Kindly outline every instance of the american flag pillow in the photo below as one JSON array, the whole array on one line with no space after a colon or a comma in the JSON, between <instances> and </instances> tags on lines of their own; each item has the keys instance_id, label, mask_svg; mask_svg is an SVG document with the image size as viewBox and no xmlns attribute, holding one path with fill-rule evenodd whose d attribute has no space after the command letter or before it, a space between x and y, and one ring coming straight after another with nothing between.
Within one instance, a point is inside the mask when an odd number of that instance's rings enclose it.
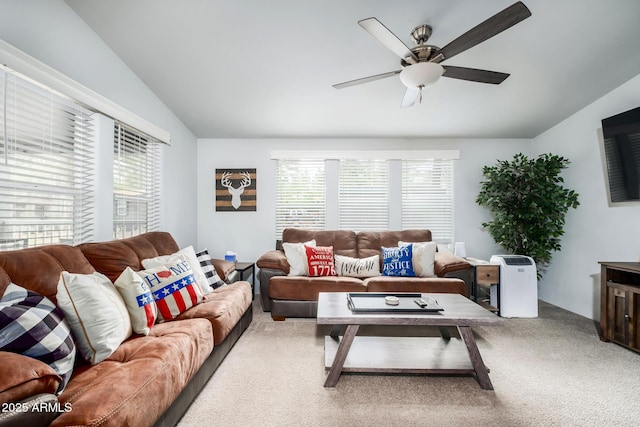
<instances>
[{"instance_id":1,"label":"american flag pillow","mask_svg":"<svg viewBox=\"0 0 640 427\"><path fill-rule=\"evenodd\" d=\"M196 254L198 260L201 268L208 282L212 289L215 289L222 286L227 285L219 276L212 263L211 258L209 254L207 249L204 250Z\"/></svg>"},{"instance_id":2,"label":"american flag pillow","mask_svg":"<svg viewBox=\"0 0 640 427\"><path fill-rule=\"evenodd\" d=\"M51 366L61 379L57 392L58 395L64 390L72 374L76 353L76 349L68 326L61 311L47 298L11 283L7 288L0 302L0 350L18 353L37 359Z\"/></svg>"},{"instance_id":3,"label":"american flag pillow","mask_svg":"<svg viewBox=\"0 0 640 427\"><path fill-rule=\"evenodd\" d=\"M157 307L149 287L142 277L129 267L127 267L114 283L116 288L122 297L124 301L130 316L133 331L139 334L148 335L157 318Z\"/></svg>"},{"instance_id":4,"label":"american flag pillow","mask_svg":"<svg viewBox=\"0 0 640 427\"><path fill-rule=\"evenodd\" d=\"M175 257L173 261L165 265L137 272L137 273L149 287L158 310L158 322L168 321L172 320L180 314L195 305L201 302L203 298L202 292L194 277L193 270L185 256L181 256Z\"/></svg>"}]
</instances>

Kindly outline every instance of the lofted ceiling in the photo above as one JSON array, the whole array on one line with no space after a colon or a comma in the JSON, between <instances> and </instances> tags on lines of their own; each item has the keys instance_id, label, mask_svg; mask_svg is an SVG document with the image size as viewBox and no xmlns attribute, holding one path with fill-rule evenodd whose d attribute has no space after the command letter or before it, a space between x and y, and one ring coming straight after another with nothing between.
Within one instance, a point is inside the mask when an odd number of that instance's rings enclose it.
<instances>
[{"instance_id":1,"label":"lofted ceiling","mask_svg":"<svg viewBox=\"0 0 640 427\"><path fill-rule=\"evenodd\" d=\"M64 0L198 138L407 137L531 138L536 136L640 73L640 0L523 0L533 16L492 38L448 60L445 64L504 72L512 75L499 86L444 78L424 91L422 103L407 109L399 108L405 89L397 76L339 90L332 88L333 84L400 69L400 60L357 24L357 20L375 16L408 46L414 46L409 35L414 27L427 23L434 28L429 43L441 47L510 5L516 0L272 0Z\"/></svg>"}]
</instances>

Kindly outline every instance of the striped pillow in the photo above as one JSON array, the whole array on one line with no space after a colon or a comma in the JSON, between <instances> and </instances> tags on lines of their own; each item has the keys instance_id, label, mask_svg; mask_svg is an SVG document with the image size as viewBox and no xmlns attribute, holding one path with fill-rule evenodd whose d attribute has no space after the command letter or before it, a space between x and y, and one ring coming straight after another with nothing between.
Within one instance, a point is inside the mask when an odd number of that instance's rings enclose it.
<instances>
[{"instance_id":1,"label":"striped pillow","mask_svg":"<svg viewBox=\"0 0 640 427\"><path fill-rule=\"evenodd\" d=\"M184 255L180 255L171 262L165 265L137 272L150 289L158 310L158 322L168 321L172 320L183 312L201 302L203 298L202 290L195 279L192 268Z\"/></svg>"},{"instance_id":2,"label":"striped pillow","mask_svg":"<svg viewBox=\"0 0 640 427\"><path fill-rule=\"evenodd\" d=\"M56 394L61 394L67 384L73 371L76 349L68 326L60 309L55 306L49 299L11 283L7 288L0 302L0 350L22 354L39 360L49 365L62 378Z\"/></svg>"},{"instance_id":3,"label":"striped pillow","mask_svg":"<svg viewBox=\"0 0 640 427\"><path fill-rule=\"evenodd\" d=\"M207 249L204 250L196 254L197 258L210 286L214 289L226 285L226 283L220 278L215 269L212 263L211 258L209 254Z\"/></svg>"}]
</instances>

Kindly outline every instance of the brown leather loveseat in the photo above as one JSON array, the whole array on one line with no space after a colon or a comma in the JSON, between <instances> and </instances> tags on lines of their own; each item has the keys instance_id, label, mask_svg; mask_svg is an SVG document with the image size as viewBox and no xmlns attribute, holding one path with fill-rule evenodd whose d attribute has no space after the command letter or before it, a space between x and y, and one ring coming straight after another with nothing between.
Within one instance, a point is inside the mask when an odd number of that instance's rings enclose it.
<instances>
[{"instance_id":1,"label":"brown leather loveseat","mask_svg":"<svg viewBox=\"0 0 640 427\"><path fill-rule=\"evenodd\" d=\"M381 275L363 278L342 276L311 277L302 275L289 276L290 266L284 251L279 249L264 253L256 262L260 270L258 274L261 292L261 300L264 311L270 311L273 319L282 320L287 317L315 317L317 312L317 301L319 292L410 292L433 293L457 293L468 296L471 276L471 266L467 261L448 252L439 252L435 254L434 269L435 277L390 277ZM397 247L399 242L432 242L431 230L380 231L382 232L335 230L314 231L287 227L283 232L282 243L301 243L315 240L317 246L332 246L334 254L354 258L366 258L379 254L381 263L382 247Z\"/></svg>"},{"instance_id":2,"label":"brown leather loveseat","mask_svg":"<svg viewBox=\"0 0 640 427\"><path fill-rule=\"evenodd\" d=\"M95 365L90 364L77 355L71 378L59 397L54 394L61 379L50 366L36 359L19 354L0 351L0 402L4 411L0 414L0 425L103 426L174 426L252 320L251 289L248 282L240 281L216 289L205 296L203 301L180 314L175 320L153 325L148 335L133 335L120 344L110 356ZM55 303L57 286L62 271L86 275L101 272L114 282L126 267L142 271L142 260L175 253L180 249L172 236L164 232L151 232L135 237L100 243L89 243L76 246L54 245L0 252L0 297L11 283L43 295ZM224 272L219 264L214 263L219 274Z\"/></svg>"}]
</instances>

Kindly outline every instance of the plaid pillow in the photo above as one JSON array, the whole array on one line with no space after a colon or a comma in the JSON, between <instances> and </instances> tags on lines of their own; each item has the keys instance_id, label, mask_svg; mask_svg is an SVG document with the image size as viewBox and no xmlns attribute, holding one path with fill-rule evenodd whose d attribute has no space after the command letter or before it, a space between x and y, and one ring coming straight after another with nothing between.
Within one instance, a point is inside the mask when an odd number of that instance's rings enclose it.
<instances>
[{"instance_id":1,"label":"plaid pillow","mask_svg":"<svg viewBox=\"0 0 640 427\"><path fill-rule=\"evenodd\" d=\"M204 250L196 254L197 258L210 286L214 289L226 285L226 283L220 278L215 269L212 263L211 258L209 254L207 249Z\"/></svg>"},{"instance_id":2,"label":"plaid pillow","mask_svg":"<svg viewBox=\"0 0 640 427\"><path fill-rule=\"evenodd\" d=\"M11 283L7 288L0 302L0 350L22 354L39 360L50 365L62 379L56 394L62 393L70 378L73 370L76 351L70 330L60 309L55 306L49 299Z\"/></svg>"}]
</instances>

